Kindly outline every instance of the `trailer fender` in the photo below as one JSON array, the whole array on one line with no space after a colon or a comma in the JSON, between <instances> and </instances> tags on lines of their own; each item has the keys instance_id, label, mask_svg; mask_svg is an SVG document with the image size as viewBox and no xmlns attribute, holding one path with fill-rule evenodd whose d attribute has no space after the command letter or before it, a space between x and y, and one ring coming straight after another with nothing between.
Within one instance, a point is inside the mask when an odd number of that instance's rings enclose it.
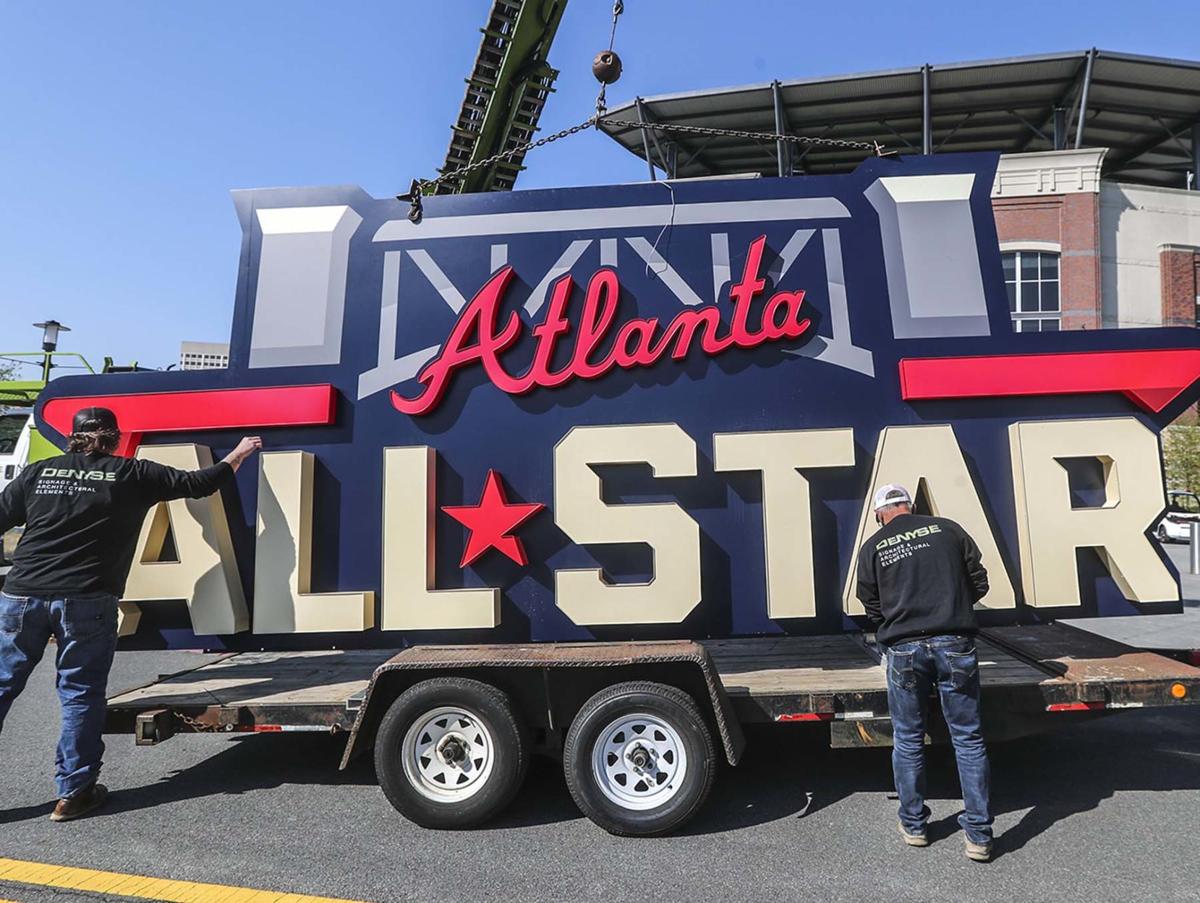
<instances>
[{"instance_id":1,"label":"trailer fender","mask_svg":"<svg viewBox=\"0 0 1200 903\"><path fill-rule=\"evenodd\" d=\"M405 649L376 669L362 698L340 766L344 770L355 757L371 748L382 716L401 692L421 680L437 676L459 675L497 684L516 694L530 720L552 730L565 729L581 704L592 693L608 685L634 679L650 679L673 685L691 693L719 735L728 763L736 765L744 749L745 739L707 649L694 641L647 641L643 642L608 642L467 645L423 645Z\"/></svg>"}]
</instances>

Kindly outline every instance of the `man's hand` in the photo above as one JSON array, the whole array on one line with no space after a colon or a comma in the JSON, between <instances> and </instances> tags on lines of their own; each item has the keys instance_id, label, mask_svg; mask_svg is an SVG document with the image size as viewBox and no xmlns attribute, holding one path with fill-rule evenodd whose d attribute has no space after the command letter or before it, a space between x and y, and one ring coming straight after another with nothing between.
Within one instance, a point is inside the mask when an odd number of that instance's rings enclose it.
<instances>
[{"instance_id":1,"label":"man's hand","mask_svg":"<svg viewBox=\"0 0 1200 903\"><path fill-rule=\"evenodd\" d=\"M254 453L262 448L262 439L256 436L243 437L235 448L223 459L236 472L242 463Z\"/></svg>"}]
</instances>

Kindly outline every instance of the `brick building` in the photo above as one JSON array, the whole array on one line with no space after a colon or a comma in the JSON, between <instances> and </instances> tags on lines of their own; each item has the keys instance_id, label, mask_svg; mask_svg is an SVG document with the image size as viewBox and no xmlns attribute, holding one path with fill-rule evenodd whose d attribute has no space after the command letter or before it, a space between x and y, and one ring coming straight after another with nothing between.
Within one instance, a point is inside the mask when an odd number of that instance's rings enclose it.
<instances>
[{"instance_id":1,"label":"brick building","mask_svg":"<svg viewBox=\"0 0 1200 903\"><path fill-rule=\"evenodd\" d=\"M604 126L612 138L647 161L651 179L758 173L768 177L851 171L864 157L863 149L825 144L766 143L737 136L670 132L674 124L882 143L902 155L974 151L1002 151L992 199L1015 329L1024 331L1198 324L1200 294L1200 63L1095 50L802 80L647 98L610 111L614 119L657 124L662 129Z\"/></svg>"},{"instance_id":2,"label":"brick building","mask_svg":"<svg viewBox=\"0 0 1200 903\"><path fill-rule=\"evenodd\" d=\"M1110 181L1101 177L1105 148L1019 154L1002 157L993 191L993 209L1017 329L1197 325L1197 306L1200 300L1200 191Z\"/></svg>"}]
</instances>

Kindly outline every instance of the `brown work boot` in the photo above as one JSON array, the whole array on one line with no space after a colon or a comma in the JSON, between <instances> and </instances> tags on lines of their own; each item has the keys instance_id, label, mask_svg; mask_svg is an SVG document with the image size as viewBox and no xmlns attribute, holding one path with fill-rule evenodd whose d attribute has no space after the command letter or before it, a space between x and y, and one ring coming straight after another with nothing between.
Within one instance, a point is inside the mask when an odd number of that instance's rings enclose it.
<instances>
[{"instance_id":1,"label":"brown work boot","mask_svg":"<svg viewBox=\"0 0 1200 903\"><path fill-rule=\"evenodd\" d=\"M51 821L61 822L77 819L93 812L102 806L108 794L107 788L103 784L96 783L72 797L59 800L50 816Z\"/></svg>"}]
</instances>

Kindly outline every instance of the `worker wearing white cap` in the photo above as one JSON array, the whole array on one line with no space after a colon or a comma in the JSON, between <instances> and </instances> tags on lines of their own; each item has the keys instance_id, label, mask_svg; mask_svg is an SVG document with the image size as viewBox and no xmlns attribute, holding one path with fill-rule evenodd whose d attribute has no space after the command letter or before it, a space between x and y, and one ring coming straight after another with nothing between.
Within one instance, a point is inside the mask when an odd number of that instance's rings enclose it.
<instances>
[{"instance_id":1,"label":"worker wearing white cap","mask_svg":"<svg viewBox=\"0 0 1200 903\"><path fill-rule=\"evenodd\" d=\"M891 483L878 489L872 504L879 529L858 552L857 594L876 629L877 640L886 651L889 708L893 727L893 768L899 800L899 830L907 845L927 846L926 823L930 812L925 805L924 742L930 696L935 686L955 751L965 810L959 820L966 835L966 856L979 862L991 859L992 819L989 797L990 772L980 719L980 688L975 638L978 628L972 606L988 592L988 580L977 545L961 526L950 519L913 514L911 495L905 487Z\"/></svg>"}]
</instances>

